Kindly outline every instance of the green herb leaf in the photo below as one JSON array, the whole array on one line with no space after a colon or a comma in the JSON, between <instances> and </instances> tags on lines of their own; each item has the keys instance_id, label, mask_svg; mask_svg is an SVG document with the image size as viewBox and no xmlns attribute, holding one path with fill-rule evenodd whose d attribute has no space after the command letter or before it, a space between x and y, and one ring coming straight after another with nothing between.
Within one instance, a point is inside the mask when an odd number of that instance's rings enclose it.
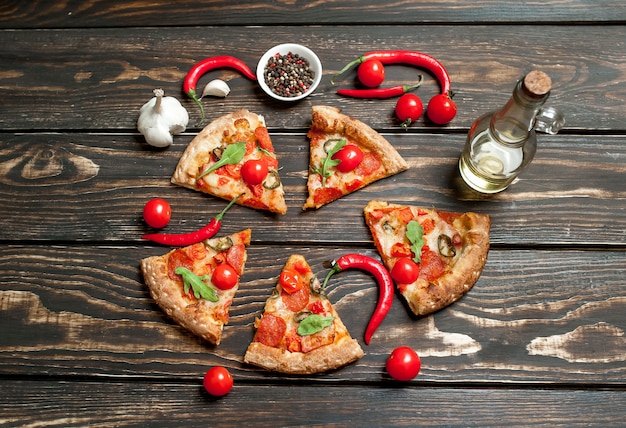
<instances>
[{"instance_id":1,"label":"green herb leaf","mask_svg":"<svg viewBox=\"0 0 626 428\"><path fill-rule=\"evenodd\" d=\"M297 332L298 335L303 336L311 335L323 330L325 328L331 326L335 318L331 316L326 317L316 314L312 314L303 319L299 324Z\"/></svg>"},{"instance_id":2,"label":"green herb leaf","mask_svg":"<svg viewBox=\"0 0 626 428\"><path fill-rule=\"evenodd\" d=\"M210 173L225 165L230 164L236 164L242 160L246 152L246 141L241 141L230 145L223 151L222 156L218 161L209 168L201 173L195 180L198 180Z\"/></svg>"},{"instance_id":3,"label":"green herb leaf","mask_svg":"<svg viewBox=\"0 0 626 428\"><path fill-rule=\"evenodd\" d=\"M414 254L413 262L420 263L421 259L421 254L422 248L424 244L423 233L423 228L416 220L411 220L407 225L406 231L406 235L411 243L411 249Z\"/></svg>"},{"instance_id":4,"label":"green herb leaf","mask_svg":"<svg viewBox=\"0 0 626 428\"><path fill-rule=\"evenodd\" d=\"M218 302L218 296L215 290L202 281L208 277L204 276L201 277L195 274L185 267L177 267L175 273L182 276L185 293L188 293L190 288L192 289L196 298L202 298L214 302Z\"/></svg>"},{"instance_id":5,"label":"green herb leaf","mask_svg":"<svg viewBox=\"0 0 626 428\"><path fill-rule=\"evenodd\" d=\"M342 161L332 159L332 157L344 147L347 143L345 139L338 140L334 147L327 152L327 156L322 160L322 166L319 168L317 168L313 171L320 174L322 178L322 186L325 187L326 179L332 175L328 170L332 167L337 165Z\"/></svg>"}]
</instances>

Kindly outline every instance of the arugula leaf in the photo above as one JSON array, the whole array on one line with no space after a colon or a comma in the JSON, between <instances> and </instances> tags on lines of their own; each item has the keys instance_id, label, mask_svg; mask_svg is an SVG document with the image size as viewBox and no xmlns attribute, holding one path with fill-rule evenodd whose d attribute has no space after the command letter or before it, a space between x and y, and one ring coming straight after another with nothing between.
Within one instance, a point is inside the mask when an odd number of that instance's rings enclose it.
<instances>
[{"instance_id":1,"label":"arugula leaf","mask_svg":"<svg viewBox=\"0 0 626 428\"><path fill-rule=\"evenodd\" d=\"M414 254L413 262L420 263L421 259L421 254L422 248L424 244L423 233L423 228L416 220L411 220L407 225L406 231L406 235L411 243L411 249Z\"/></svg>"},{"instance_id":2,"label":"arugula leaf","mask_svg":"<svg viewBox=\"0 0 626 428\"><path fill-rule=\"evenodd\" d=\"M230 164L236 164L242 160L246 152L246 141L241 141L236 143L228 145L224 151L220 159L214 164L209 168L200 174L195 180L198 180L210 173L225 165Z\"/></svg>"},{"instance_id":3,"label":"arugula leaf","mask_svg":"<svg viewBox=\"0 0 626 428\"><path fill-rule=\"evenodd\" d=\"M331 325L334 321L334 317L330 316L326 317L316 314L311 314L299 323L297 334L301 336L305 336L314 334L318 332Z\"/></svg>"},{"instance_id":4,"label":"arugula leaf","mask_svg":"<svg viewBox=\"0 0 626 428\"><path fill-rule=\"evenodd\" d=\"M342 161L332 159L332 157L344 147L347 143L346 139L342 139L337 141L337 142L333 148L327 151L327 155L322 161L322 166L319 168L317 168L313 171L320 174L322 178L322 186L325 187L326 179L332 175L328 170L330 168L339 164ZM328 142L324 143L327 144Z\"/></svg>"},{"instance_id":5,"label":"arugula leaf","mask_svg":"<svg viewBox=\"0 0 626 428\"><path fill-rule=\"evenodd\" d=\"M190 288L192 288L196 298L202 298L214 302L218 302L218 296L214 289L208 286L203 280L208 278L208 276L203 276L201 277L195 274L185 267L177 267L175 273L182 276L185 293L188 293Z\"/></svg>"}]
</instances>

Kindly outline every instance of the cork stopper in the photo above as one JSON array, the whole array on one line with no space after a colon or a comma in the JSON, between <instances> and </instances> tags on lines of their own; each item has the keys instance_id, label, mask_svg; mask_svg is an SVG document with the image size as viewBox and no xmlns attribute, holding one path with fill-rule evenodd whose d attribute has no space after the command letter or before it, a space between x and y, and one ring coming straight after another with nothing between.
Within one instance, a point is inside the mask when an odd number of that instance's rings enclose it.
<instances>
[{"instance_id":1,"label":"cork stopper","mask_svg":"<svg viewBox=\"0 0 626 428\"><path fill-rule=\"evenodd\" d=\"M539 70L533 70L526 75L523 81L523 85L525 92L529 95L533 97L542 97L550 92L552 83L550 77L545 73Z\"/></svg>"}]
</instances>

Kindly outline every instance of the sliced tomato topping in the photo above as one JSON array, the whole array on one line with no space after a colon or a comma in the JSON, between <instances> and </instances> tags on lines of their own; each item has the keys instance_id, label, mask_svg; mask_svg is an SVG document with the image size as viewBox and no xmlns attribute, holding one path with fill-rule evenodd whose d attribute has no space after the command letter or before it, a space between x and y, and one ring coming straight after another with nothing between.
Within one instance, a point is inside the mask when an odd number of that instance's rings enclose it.
<instances>
[{"instance_id":1,"label":"sliced tomato topping","mask_svg":"<svg viewBox=\"0 0 626 428\"><path fill-rule=\"evenodd\" d=\"M262 183L254 185L248 185L248 187L253 195L253 196L257 198L261 198L262 197L264 192L264 188Z\"/></svg>"},{"instance_id":2,"label":"sliced tomato topping","mask_svg":"<svg viewBox=\"0 0 626 428\"><path fill-rule=\"evenodd\" d=\"M316 314L320 314L325 312L325 309L323 304L322 301L318 300L310 304L308 308L311 313Z\"/></svg>"},{"instance_id":3,"label":"sliced tomato topping","mask_svg":"<svg viewBox=\"0 0 626 428\"><path fill-rule=\"evenodd\" d=\"M414 218L413 213L410 208L406 207L406 208L401 209L398 211L398 215L404 224L408 224Z\"/></svg>"},{"instance_id":4,"label":"sliced tomato topping","mask_svg":"<svg viewBox=\"0 0 626 428\"><path fill-rule=\"evenodd\" d=\"M228 164L221 167L216 170L215 171L216 174L231 177L237 180L241 180L241 165L239 164Z\"/></svg>"},{"instance_id":5,"label":"sliced tomato topping","mask_svg":"<svg viewBox=\"0 0 626 428\"><path fill-rule=\"evenodd\" d=\"M394 257L412 257L412 252L409 244L401 243L396 243L392 246L391 251L391 255Z\"/></svg>"},{"instance_id":6,"label":"sliced tomato topping","mask_svg":"<svg viewBox=\"0 0 626 428\"><path fill-rule=\"evenodd\" d=\"M432 231L435 227L435 223L433 219L427 219L421 223L421 225L423 229L423 234L426 235Z\"/></svg>"},{"instance_id":7,"label":"sliced tomato topping","mask_svg":"<svg viewBox=\"0 0 626 428\"><path fill-rule=\"evenodd\" d=\"M286 323L282 318L269 314L265 314L261 319L258 326L254 341L259 342L267 346L275 348L279 346L282 339L285 334L286 328Z\"/></svg>"},{"instance_id":8,"label":"sliced tomato topping","mask_svg":"<svg viewBox=\"0 0 626 428\"><path fill-rule=\"evenodd\" d=\"M346 183L346 188L349 192L353 192L363 186L363 182L361 180L357 179L355 179L348 183Z\"/></svg>"},{"instance_id":9,"label":"sliced tomato topping","mask_svg":"<svg viewBox=\"0 0 626 428\"><path fill-rule=\"evenodd\" d=\"M325 204L340 198L343 194L341 190L335 188L323 187L316 190L313 197L315 204Z\"/></svg>"},{"instance_id":10,"label":"sliced tomato topping","mask_svg":"<svg viewBox=\"0 0 626 428\"><path fill-rule=\"evenodd\" d=\"M295 333L294 333L287 335L285 338L286 345L286 349L290 352L301 352L302 350L302 344L301 337Z\"/></svg>"},{"instance_id":11,"label":"sliced tomato topping","mask_svg":"<svg viewBox=\"0 0 626 428\"><path fill-rule=\"evenodd\" d=\"M310 272L311 272L311 270L308 264L301 260L298 260L293 266L294 269L298 272L302 274L306 274Z\"/></svg>"}]
</instances>

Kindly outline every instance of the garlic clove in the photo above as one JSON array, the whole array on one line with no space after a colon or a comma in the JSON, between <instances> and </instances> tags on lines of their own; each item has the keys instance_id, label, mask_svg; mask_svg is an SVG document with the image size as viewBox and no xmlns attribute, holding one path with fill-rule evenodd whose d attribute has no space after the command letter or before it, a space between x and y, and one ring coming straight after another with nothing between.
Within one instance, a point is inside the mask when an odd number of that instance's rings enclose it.
<instances>
[{"instance_id":1,"label":"garlic clove","mask_svg":"<svg viewBox=\"0 0 626 428\"><path fill-rule=\"evenodd\" d=\"M205 87L202 94L201 98L206 96L226 97L230 92L230 88L226 82L220 79L216 79L209 82Z\"/></svg>"}]
</instances>

